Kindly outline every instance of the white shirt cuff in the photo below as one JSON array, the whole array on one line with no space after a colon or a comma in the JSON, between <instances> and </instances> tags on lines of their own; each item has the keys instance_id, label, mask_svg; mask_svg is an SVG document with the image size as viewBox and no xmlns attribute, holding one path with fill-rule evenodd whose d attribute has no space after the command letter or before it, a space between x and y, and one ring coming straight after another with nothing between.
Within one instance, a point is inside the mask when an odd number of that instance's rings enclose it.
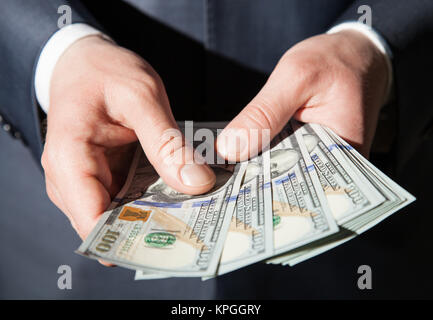
<instances>
[{"instance_id":1,"label":"white shirt cuff","mask_svg":"<svg viewBox=\"0 0 433 320\"><path fill-rule=\"evenodd\" d=\"M53 34L44 47L39 57L36 68L35 75L35 89L36 97L42 109L47 113L49 109L50 87L50 82L56 63L64 52L75 42L85 37L93 35L100 35L105 38L110 39L107 36L98 30L86 24L80 23L76 23L63 27Z\"/></svg>"},{"instance_id":2,"label":"white shirt cuff","mask_svg":"<svg viewBox=\"0 0 433 320\"><path fill-rule=\"evenodd\" d=\"M377 32L371 27L363 23L359 22L346 22L335 26L326 33L331 34L336 33L345 30L352 30L360 32L370 39L378 49L384 56L386 61L388 73L388 80L385 103L390 97L393 81L393 69L391 61L392 57L392 52L389 47L385 39Z\"/></svg>"}]
</instances>

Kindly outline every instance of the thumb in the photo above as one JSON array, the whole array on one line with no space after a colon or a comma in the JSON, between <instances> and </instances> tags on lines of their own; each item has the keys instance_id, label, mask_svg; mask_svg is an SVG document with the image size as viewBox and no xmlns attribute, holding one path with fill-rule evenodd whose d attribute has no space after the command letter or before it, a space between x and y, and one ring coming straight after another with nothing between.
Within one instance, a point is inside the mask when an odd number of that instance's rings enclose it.
<instances>
[{"instance_id":1,"label":"thumb","mask_svg":"<svg viewBox=\"0 0 433 320\"><path fill-rule=\"evenodd\" d=\"M306 96L307 92L303 88L302 82L296 77L291 77L292 72L281 72L277 66L262 89L253 99L228 125L218 137L217 146L217 150L220 156L230 161L243 161L258 154L261 150L269 145L271 140L282 130L296 110L308 100Z\"/></svg>"},{"instance_id":2,"label":"thumb","mask_svg":"<svg viewBox=\"0 0 433 320\"><path fill-rule=\"evenodd\" d=\"M215 175L211 169L199 155L195 154L193 148L185 140L176 123L172 114L165 91L155 98L144 97L141 95L130 104L123 102L123 107L126 113L124 114L126 125L134 130L149 161L167 185L182 193L191 194L200 194L212 189L216 179ZM125 105L133 106L125 109Z\"/></svg>"}]
</instances>

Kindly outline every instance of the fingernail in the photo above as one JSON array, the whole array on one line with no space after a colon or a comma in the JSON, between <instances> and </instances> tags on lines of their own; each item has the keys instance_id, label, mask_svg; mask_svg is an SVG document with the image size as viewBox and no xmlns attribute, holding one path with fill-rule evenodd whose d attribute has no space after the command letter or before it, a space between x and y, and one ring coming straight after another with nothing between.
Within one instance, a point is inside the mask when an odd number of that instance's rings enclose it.
<instances>
[{"instance_id":1,"label":"fingernail","mask_svg":"<svg viewBox=\"0 0 433 320\"><path fill-rule=\"evenodd\" d=\"M211 184L215 180L215 176L213 172L209 167L205 165L201 165L193 163L194 164L185 164L180 171L180 175L183 183L187 186L193 187L197 187Z\"/></svg>"},{"instance_id":2,"label":"fingernail","mask_svg":"<svg viewBox=\"0 0 433 320\"><path fill-rule=\"evenodd\" d=\"M222 131L223 132L218 139L218 143L217 145L219 153L223 156L232 160L241 156L246 151L248 144L248 138L246 130L240 129L230 129Z\"/></svg>"}]
</instances>

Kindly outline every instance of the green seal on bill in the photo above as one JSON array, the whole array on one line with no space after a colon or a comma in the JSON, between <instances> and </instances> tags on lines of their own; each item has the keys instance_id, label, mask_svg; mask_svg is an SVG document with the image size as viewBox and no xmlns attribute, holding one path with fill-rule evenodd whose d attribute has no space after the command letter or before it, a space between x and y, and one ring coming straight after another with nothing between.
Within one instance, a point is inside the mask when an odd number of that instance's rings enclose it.
<instances>
[{"instance_id":1,"label":"green seal on bill","mask_svg":"<svg viewBox=\"0 0 433 320\"><path fill-rule=\"evenodd\" d=\"M278 215L273 215L273 225L274 229L279 223L280 225L281 219L282 218Z\"/></svg>"},{"instance_id":2,"label":"green seal on bill","mask_svg":"<svg viewBox=\"0 0 433 320\"><path fill-rule=\"evenodd\" d=\"M157 232L155 233L151 233L147 235L144 239L145 243L150 246L152 247L161 248L174 244L176 240L175 236L169 233L163 232Z\"/></svg>"}]
</instances>

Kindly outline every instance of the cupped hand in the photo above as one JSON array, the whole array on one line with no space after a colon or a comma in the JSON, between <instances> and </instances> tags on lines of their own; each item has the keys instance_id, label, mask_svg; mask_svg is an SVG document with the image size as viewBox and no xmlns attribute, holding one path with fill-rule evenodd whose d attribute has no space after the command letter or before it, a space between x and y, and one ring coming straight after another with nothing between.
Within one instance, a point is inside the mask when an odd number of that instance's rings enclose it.
<instances>
[{"instance_id":1,"label":"cupped hand","mask_svg":"<svg viewBox=\"0 0 433 320\"><path fill-rule=\"evenodd\" d=\"M47 192L50 198L68 217L81 238L85 239L96 223L101 213L107 209L113 196L119 191L128 170L134 147L134 141L139 141L148 159L165 182L173 188L181 192L191 194L200 194L211 189L215 181L215 175L206 164L194 162L191 146L185 144L183 136L169 133L178 129L161 79L148 63L135 54L97 36L92 36L77 41L63 54L57 63L51 80L47 135L41 162L45 172Z\"/></svg>"},{"instance_id":2,"label":"cupped hand","mask_svg":"<svg viewBox=\"0 0 433 320\"><path fill-rule=\"evenodd\" d=\"M357 31L342 31L338 33L320 35L304 40L286 52L280 60L264 86L248 105L230 123L218 138L217 146L219 155L232 161L243 160L255 155L265 146L262 142L262 132L266 133L266 129L271 138L278 134L291 118L308 123L317 123L329 127L359 150L364 155L368 156L374 136L380 109L386 99L388 84L388 71L385 57L369 39Z\"/></svg>"}]
</instances>

